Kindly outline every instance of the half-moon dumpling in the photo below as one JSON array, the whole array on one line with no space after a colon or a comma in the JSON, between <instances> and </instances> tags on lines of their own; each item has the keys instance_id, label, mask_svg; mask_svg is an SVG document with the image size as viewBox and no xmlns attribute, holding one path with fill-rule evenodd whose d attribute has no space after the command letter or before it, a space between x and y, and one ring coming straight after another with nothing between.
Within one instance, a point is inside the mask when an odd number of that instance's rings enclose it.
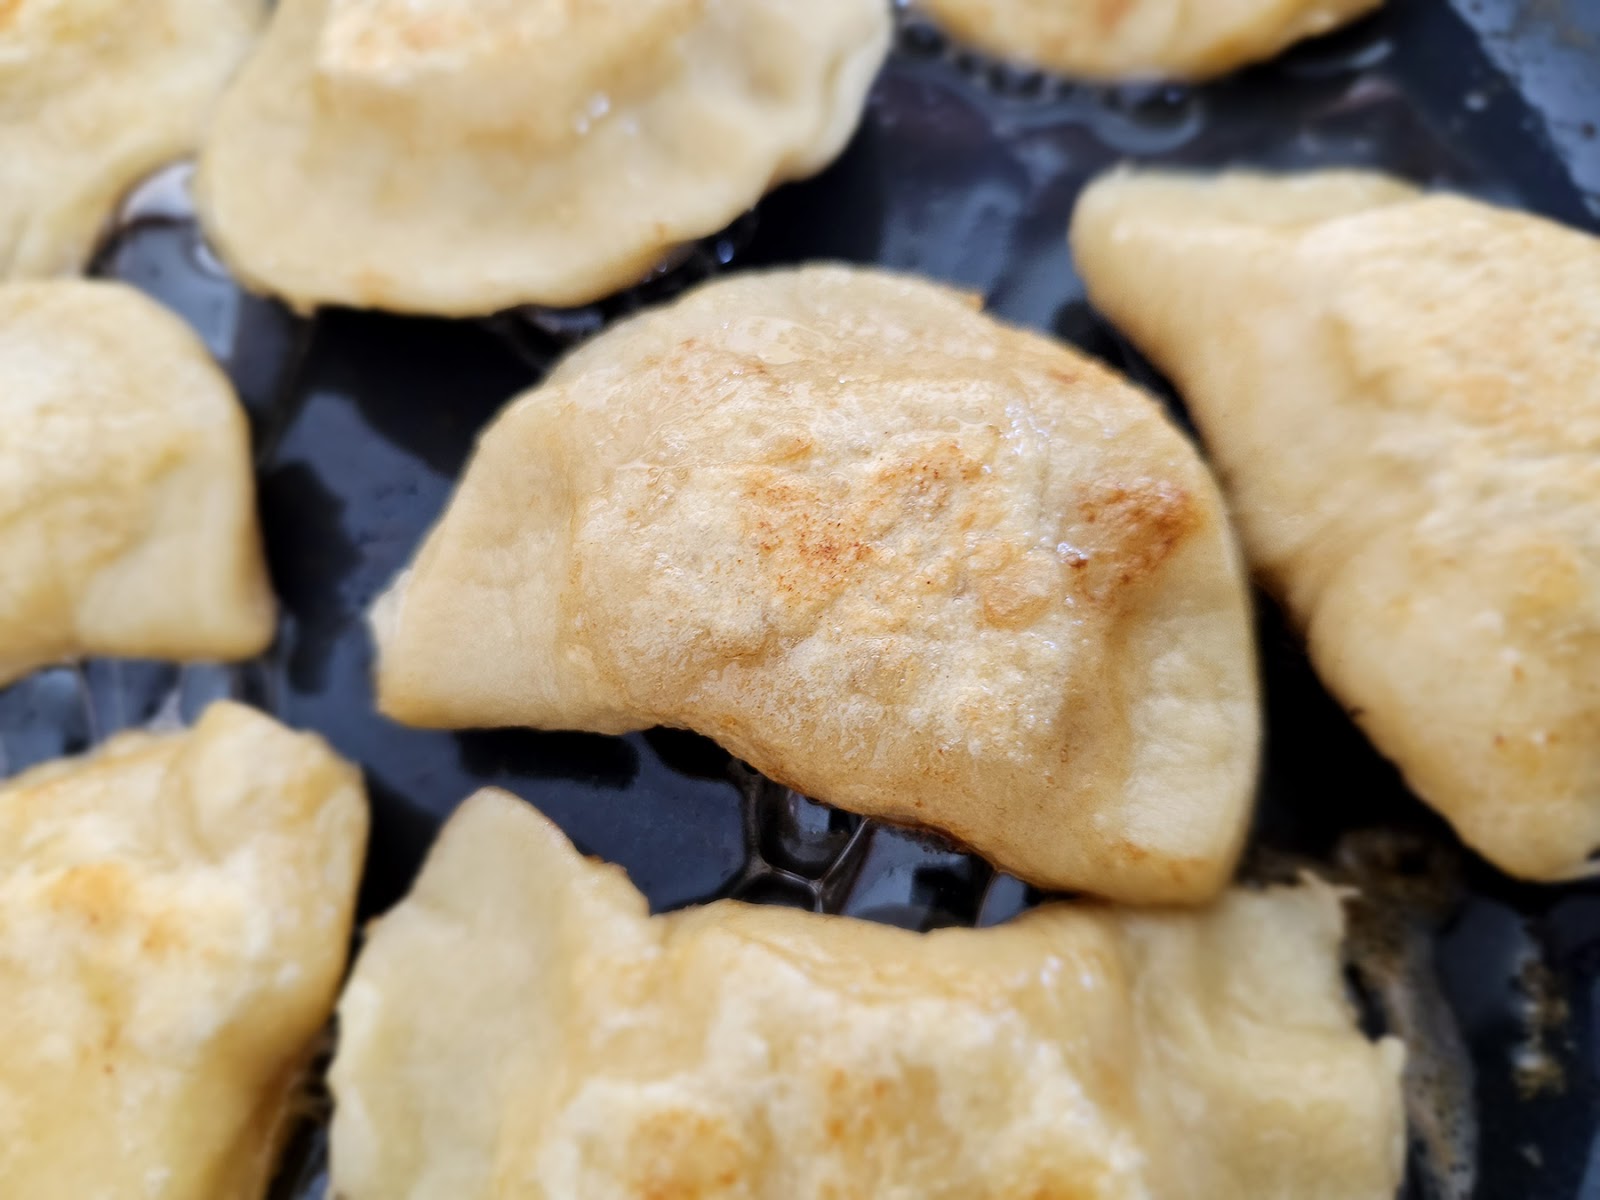
<instances>
[{"instance_id":1,"label":"half-moon dumpling","mask_svg":"<svg viewBox=\"0 0 1600 1200\"><path fill-rule=\"evenodd\" d=\"M1513 874L1548 881L1587 873L1600 839L1600 242L1542 219L1356 172L1297 177L1116 175L1092 187L1079 206L1072 243L1093 300L1180 384L1229 489L1252 561L1307 635L1311 657L1326 683L1422 798L1443 812L1470 845Z\"/></svg>"},{"instance_id":2,"label":"half-moon dumpling","mask_svg":"<svg viewBox=\"0 0 1600 1200\"><path fill-rule=\"evenodd\" d=\"M1201 79L1222 74L1251 63L1272 58L1295 42L1330 31L1379 6L1383 0L913 0L955 36L993 53L1071 75L1102 79L1153 77Z\"/></svg>"},{"instance_id":3,"label":"half-moon dumpling","mask_svg":"<svg viewBox=\"0 0 1600 1200\"><path fill-rule=\"evenodd\" d=\"M333 1006L348 951L354 899L366 837L367 811L359 774L314 737L299 735L244 707L220 702L190 731L172 735L123 734L90 758L50 763L0 787L0 1154L0 1195L33 1200L104 1197L150 1200L261 1200L292 1120L302 1076Z\"/></svg>"},{"instance_id":4,"label":"half-moon dumpling","mask_svg":"<svg viewBox=\"0 0 1600 1200\"><path fill-rule=\"evenodd\" d=\"M0 4L0 279L68 274L81 269L121 194L156 167L193 151L222 86L245 54L265 15L263 0L8 0Z\"/></svg>"},{"instance_id":5,"label":"half-moon dumpling","mask_svg":"<svg viewBox=\"0 0 1600 1200\"><path fill-rule=\"evenodd\" d=\"M0 685L49 663L89 655L178 659L241 659L263 651L273 635L274 605L259 547L247 422L231 386L196 336L177 317L129 287L101 282L53 281L0 285Z\"/></svg>"},{"instance_id":6,"label":"half-moon dumpling","mask_svg":"<svg viewBox=\"0 0 1600 1200\"><path fill-rule=\"evenodd\" d=\"M620 870L584 860L554 826L512 795L486 790L452 817L409 898L374 926L340 1004L330 1191L346 1200L554 1200L580 1197L822 1200L842 1196L892 1200L1144 1200L1394 1200L1403 1161L1399 1042L1369 1043L1356 1028L1340 974L1341 907L1325 884L1229 894L1212 910L1162 914L1055 903L999 928L918 934L865 922L727 901L654 919Z\"/></svg>"},{"instance_id":7,"label":"half-moon dumpling","mask_svg":"<svg viewBox=\"0 0 1600 1200\"><path fill-rule=\"evenodd\" d=\"M199 172L197 196L207 231L239 278L303 308L325 303L442 314L479 314L523 303L580 305L637 282L678 245L718 231L775 185L817 172L838 154L854 130L890 38L890 11L883 0L282 0L262 48L222 103Z\"/></svg>"},{"instance_id":8,"label":"half-moon dumpling","mask_svg":"<svg viewBox=\"0 0 1600 1200\"><path fill-rule=\"evenodd\" d=\"M485 434L454 499L414 564L375 609L380 707L405 723L443 727L513 725L618 732L668 723L709 735L771 777L843 808L944 831L1031 882L1134 900L1198 901L1228 880L1253 797L1259 720L1247 587L1212 478L1154 402L1106 369L1060 345L988 319L968 297L923 281L840 266L733 277L613 329L566 359L542 387L517 399Z\"/></svg>"}]
</instances>

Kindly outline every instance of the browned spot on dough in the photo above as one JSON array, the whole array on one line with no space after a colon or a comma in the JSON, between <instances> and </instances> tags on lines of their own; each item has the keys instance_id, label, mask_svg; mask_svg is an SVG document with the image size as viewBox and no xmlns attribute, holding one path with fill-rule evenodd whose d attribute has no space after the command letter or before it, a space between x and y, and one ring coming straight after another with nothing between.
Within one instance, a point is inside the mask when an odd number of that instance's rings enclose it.
<instances>
[{"instance_id":1,"label":"browned spot on dough","mask_svg":"<svg viewBox=\"0 0 1600 1200\"><path fill-rule=\"evenodd\" d=\"M151 921L141 942L141 948L147 954L153 957L161 957L183 948L186 942L181 925L165 914L158 914Z\"/></svg>"},{"instance_id":2,"label":"browned spot on dough","mask_svg":"<svg viewBox=\"0 0 1600 1200\"><path fill-rule=\"evenodd\" d=\"M747 473L744 490L747 509L746 532L782 599L801 608L826 603L847 586L860 567L874 558L873 542L906 521L934 529L936 519L944 519L962 488L982 476L983 464L969 455L953 440L943 441L882 465L868 477L851 485L835 476L816 478L804 473L762 466Z\"/></svg>"},{"instance_id":3,"label":"browned spot on dough","mask_svg":"<svg viewBox=\"0 0 1600 1200\"><path fill-rule=\"evenodd\" d=\"M1145 479L1131 482L1099 485L1085 492L1079 504L1079 519L1089 531L1087 554L1094 571L1090 572L1089 590L1096 599L1102 601L1141 584L1154 576L1185 539L1200 529L1203 520L1198 504L1186 489L1170 481Z\"/></svg>"},{"instance_id":4,"label":"browned spot on dough","mask_svg":"<svg viewBox=\"0 0 1600 1200\"><path fill-rule=\"evenodd\" d=\"M129 895L131 884L125 869L116 864L98 863L80 865L67 870L47 889L46 899L58 911L74 915L95 927L117 923L131 911Z\"/></svg>"},{"instance_id":5,"label":"browned spot on dough","mask_svg":"<svg viewBox=\"0 0 1600 1200\"><path fill-rule=\"evenodd\" d=\"M436 15L414 14L398 25L396 31L410 51L428 51L453 45L460 37L460 22Z\"/></svg>"},{"instance_id":6,"label":"browned spot on dough","mask_svg":"<svg viewBox=\"0 0 1600 1200\"><path fill-rule=\"evenodd\" d=\"M1215 863L1204 858L1193 856L1171 856L1152 851L1144 846L1120 838L1108 843L1107 849L1110 856L1129 867L1157 869L1173 882L1186 885L1209 876L1215 870Z\"/></svg>"},{"instance_id":7,"label":"browned spot on dough","mask_svg":"<svg viewBox=\"0 0 1600 1200\"><path fill-rule=\"evenodd\" d=\"M370 306L379 306L390 301L394 294L395 290L393 277L382 271L368 268L357 271L354 276L353 281L356 293L364 304Z\"/></svg>"},{"instance_id":8,"label":"browned spot on dough","mask_svg":"<svg viewBox=\"0 0 1600 1200\"><path fill-rule=\"evenodd\" d=\"M1096 14L1097 20L1102 33L1111 34L1127 19L1135 4L1135 0L1100 0Z\"/></svg>"},{"instance_id":9,"label":"browned spot on dough","mask_svg":"<svg viewBox=\"0 0 1600 1200\"><path fill-rule=\"evenodd\" d=\"M642 1200L716 1200L738 1194L752 1173L747 1146L731 1122L689 1109L673 1109L654 1113L632 1129L626 1144L628 1194Z\"/></svg>"}]
</instances>

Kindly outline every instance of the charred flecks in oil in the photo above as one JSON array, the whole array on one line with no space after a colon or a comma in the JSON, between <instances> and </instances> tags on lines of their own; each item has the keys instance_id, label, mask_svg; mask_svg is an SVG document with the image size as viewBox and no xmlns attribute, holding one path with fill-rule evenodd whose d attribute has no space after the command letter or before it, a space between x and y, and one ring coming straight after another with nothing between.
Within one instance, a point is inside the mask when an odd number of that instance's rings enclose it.
<instances>
[{"instance_id":1,"label":"charred flecks in oil","mask_svg":"<svg viewBox=\"0 0 1600 1200\"><path fill-rule=\"evenodd\" d=\"M1349 833L1337 845L1330 881L1349 886L1347 954L1356 989L1384 1031L1402 1039L1406 1046L1404 1090L1411 1149L1412 1190L1419 1200L1469 1200L1476 1184L1479 1136L1475 1114L1473 1062L1451 1006L1442 991L1433 951L1440 928L1460 908L1464 895L1460 854L1455 847L1410 834L1378 829Z\"/></svg>"},{"instance_id":2,"label":"charred flecks in oil","mask_svg":"<svg viewBox=\"0 0 1600 1200\"><path fill-rule=\"evenodd\" d=\"M1565 1091L1567 1083L1563 1051L1571 1052L1570 1030L1571 1010L1561 981L1537 952L1524 956L1518 971L1516 982L1521 1004L1522 1036L1512 1053L1513 1079L1524 1100Z\"/></svg>"}]
</instances>

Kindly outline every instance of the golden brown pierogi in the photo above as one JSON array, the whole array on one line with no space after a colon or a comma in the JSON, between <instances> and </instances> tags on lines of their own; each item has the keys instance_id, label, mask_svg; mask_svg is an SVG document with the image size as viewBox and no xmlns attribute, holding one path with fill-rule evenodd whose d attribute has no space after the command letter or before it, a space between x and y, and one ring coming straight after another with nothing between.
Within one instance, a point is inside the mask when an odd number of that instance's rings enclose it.
<instances>
[{"instance_id":1,"label":"golden brown pierogi","mask_svg":"<svg viewBox=\"0 0 1600 1200\"><path fill-rule=\"evenodd\" d=\"M192 660L248 658L262 651L273 637L275 607L260 548L248 425L232 386L189 327L157 303L121 284L64 280L0 284L0 686L42 665L92 655Z\"/></svg>"},{"instance_id":2,"label":"golden brown pierogi","mask_svg":"<svg viewBox=\"0 0 1600 1200\"><path fill-rule=\"evenodd\" d=\"M1296 177L1116 175L1092 187L1077 209L1072 244L1093 300L1179 384L1225 480L1253 564L1303 630L1320 676L1416 791L1453 823L1466 841L1508 872L1547 881L1591 873L1600 824L1600 241L1548 221L1457 196L1424 194L1385 176L1335 172Z\"/></svg>"},{"instance_id":3,"label":"golden brown pierogi","mask_svg":"<svg viewBox=\"0 0 1600 1200\"><path fill-rule=\"evenodd\" d=\"M0 280L70 274L82 268L121 193L156 168L193 151L223 86L249 48L265 16L264 0L8 0L0 5Z\"/></svg>"},{"instance_id":4,"label":"golden brown pierogi","mask_svg":"<svg viewBox=\"0 0 1600 1200\"><path fill-rule=\"evenodd\" d=\"M998 55L1070 75L1102 79L1150 77L1205 79L1276 55L1295 42L1330 31L1378 7L1383 0L913 0L953 35Z\"/></svg>"},{"instance_id":5,"label":"golden brown pierogi","mask_svg":"<svg viewBox=\"0 0 1600 1200\"><path fill-rule=\"evenodd\" d=\"M263 1200L304 1072L331 1009L347 957L356 886L366 838L367 811L359 774L314 737L298 735L245 707L219 702L187 733L119 736L89 758L50 763L0 786L0 1156L0 1196L42 1200Z\"/></svg>"},{"instance_id":6,"label":"golden brown pierogi","mask_svg":"<svg viewBox=\"0 0 1600 1200\"><path fill-rule=\"evenodd\" d=\"M451 315L479 314L519 304L584 304L639 281L680 244L717 232L778 184L814 173L834 158L850 138L890 40L890 10L882 0L417 0L281 0L263 45L224 100L202 159L196 191L207 232L239 278L305 309L323 303Z\"/></svg>"},{"instance_id":7,"label":"golden brown pierogi","mask_svg":"<svg viewBox=\"0 0 1600 1200\"><path fill-rule=\"evenodd\" d=\"M448 825L410 896L373 929L340 1004L331 1189L345 1200L638 1200L690 1196L706 1200L1040 1200L1393 1200L1402 1170L1401 1047L1392 1039L1373 1045L1357 1029L1342 986L1340 904L1326 885L1232 892L1206 912L1147 912L1055 903L999 928L918 934L844 918L726 902L656 918L619 870L584 860L551 824L513 796L489 790L470 800Z\"/></svg>"},{"instance_id":8,"label":"golden brown pierogi","mask_svg":"<svg viewBox=\"0 0 1600 1200\"><path fill-rule=\"evenodd\" d=\"M1198 902L1228 881L1247 820L1255 777L1259 715L1247 588L1213 480L1155 402L1083 355L983 316L967 297L931 283L867 270L823 267L732 277L615 328L576 352L489 427L447 511L406 573L375 608L380 707L402 722L441 727L512 725L619 732L667 723L710 735L769 776L840 807L944 831L1032 882L1131 900Z\"/></svg>"}]
</instances>

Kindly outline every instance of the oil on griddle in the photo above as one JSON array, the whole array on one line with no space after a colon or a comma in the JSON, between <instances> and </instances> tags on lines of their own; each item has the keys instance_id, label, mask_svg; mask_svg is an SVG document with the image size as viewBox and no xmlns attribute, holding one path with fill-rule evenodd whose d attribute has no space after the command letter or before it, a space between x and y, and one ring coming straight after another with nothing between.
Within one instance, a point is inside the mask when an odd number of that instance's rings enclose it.
<instances>
[{"instance_id":1,"label":"oil on griddle","mask_svg":"<svg viewBox=\"0 0 1600 1200\"><path fill-rule=\"evenodd\" d=\"M688 249L635 291L577 312L513 311L482 322L445 322L332 311L307 322L236 289L196 237L182 167L165 172L132 195L95 266L159 296L191 321L233 375L254 421L268 549L285 616L277 644L266 660L233 669L101 662L46 671L0 694L0 772L86 748L121 728L185 721L216 695L237 695L324 735L366 768L376 816L362 914L380 913L402 893L442 817L476 786L498 783L537 802L587 851L623 865L659 910L728 895L927 928L1005 920L1040 897L952 847L826 809L762 779L701 738L669 730L619 737L510 731L456 734L405 732L373 713L363 612L439 513L480 426L570 343L716 272L814 258L848 259L921 272L981 291L995 312L1079 343L1171 400L1171 391L1085 304L1063 240L1074 197L1089 177L1122 158L1199 165L1369 165L1507 201L1600 230L1600 150L1600 7L1576 0L1394 0L1383 14L1275 62L1207 87L1087 87L999 64L959 49L910 16L851 150L822 177L780 191L720 236ZM1600 1195L1600 1092L1594 1008L1600 1000L1600 887L1535 888L1511 883L1459 849L1441 823L1412 799L1321 688L1271 604L1261 601L1269 735L1263 804L1246 874L1275 879L1310 865L1363 891L1353 907L1349 978L1369 1026L1406 1036L1412 1149L1408 1196L1420 1200L1567 1200ZM314 1095L273 1200L322 1198L322 1097Z\"/></svg>"}]
</instances>

